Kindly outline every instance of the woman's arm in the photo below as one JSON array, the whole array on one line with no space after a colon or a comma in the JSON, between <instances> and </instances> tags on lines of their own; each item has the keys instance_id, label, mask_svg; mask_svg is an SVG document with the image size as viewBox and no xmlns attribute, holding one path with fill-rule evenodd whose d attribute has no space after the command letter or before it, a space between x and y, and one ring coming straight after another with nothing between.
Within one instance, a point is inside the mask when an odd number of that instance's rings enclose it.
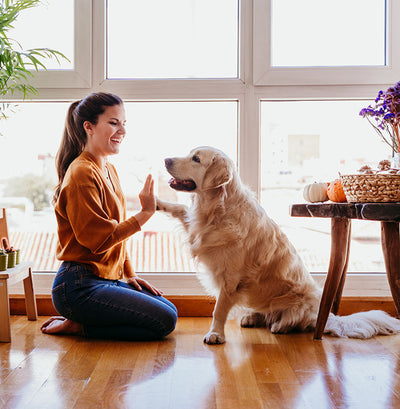
<instances>
[{"instance_id":1,"label":"woman's arm","mask_svg":"<svg viewBox=\"0 0 400 409\"><path fill-rule=\"evenodd\" d=\"M103 179L97 168L88 166L79 166L72 170L67 179L65 185L62 189L55 208L59 222L59 234L69 236L72 232L77 242L95 254L101 254L110 249L115 245L125 240L135 233L141 230L140 225L134 216L120 222L123 211L122 205L109 190L105 188Z\"/></svg>"}]
</instances>

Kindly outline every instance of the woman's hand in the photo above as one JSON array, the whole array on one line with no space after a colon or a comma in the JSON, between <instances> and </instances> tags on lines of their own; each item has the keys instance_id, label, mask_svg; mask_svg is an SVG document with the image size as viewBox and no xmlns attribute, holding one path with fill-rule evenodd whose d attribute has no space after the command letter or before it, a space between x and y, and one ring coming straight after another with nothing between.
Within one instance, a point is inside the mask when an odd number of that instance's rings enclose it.
<instances>
[{"instance_id":1,"label":"woman's hand","mask_svg":"<svg viewBox=\"0 0 400 409\"><path fill-rule=\"evenodd\" d=\"M156 201L154 193L154 181L152 177L153 176L149 174L147 177L143 188L139 194L139 199L142 207L142 211L145 212L149 212L152 214L154 214L156 210Z\"/></svg>"},{"instance_id":2,"label":"woman's hand","mask_svg":"<svg viewBox=\"0 0 400 409\"><path fill-rule=\"evenodd\" d=\"M131 277L127 279L127 283L136 289L140 291L144 288L148 290L151 293L155 295L160 296L163 294L162 291L159 290L153 286L145 280L135 276L136 277Z\"/></svg>"},{"instance_id":3,"label":"woman's hand","mask_svg":"<svg viewBox=\"0 0 400 409\"><path fill-rule=\"evenodd\" d=\"M154 193L154 181L150 173L147 177L143 188L139 194L139 198L142 209L139 213L135 215L135 217L139 224L141 226L149 220L156 210L156 199Z\"/></svg>"}]
</instances>

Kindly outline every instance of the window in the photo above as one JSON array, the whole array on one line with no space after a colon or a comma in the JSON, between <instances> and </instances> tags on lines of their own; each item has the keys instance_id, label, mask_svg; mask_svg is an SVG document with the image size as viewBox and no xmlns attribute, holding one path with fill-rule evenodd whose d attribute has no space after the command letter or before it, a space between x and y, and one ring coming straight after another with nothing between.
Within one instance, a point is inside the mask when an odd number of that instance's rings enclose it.
<instances>
[{"instance_id":1,"label":"window","mask_svg":"<svg viewBox=\"0 0 400 409\"><path fill-rule=\"evenodd\" d=\"M9 230L10 244L21 249L21 260L35 260L35 270L44 271L55 271L59 264L55 258L56 234L56 225L54 212L50 205L53 189L57 180L54 160L62 134L62 130L68 103L21 103L13 106L8 119L0 121L0 140L2 147L2 159L0 163L0 207L6 207Z\"/></svg>"},{"instance_id":2,"label":"window","mask_svg":"<svg viewBox=\"0 0 400 409\"><path fill-rule=\"evenodd\" d=\"M107 78L236 78L238 74L238 0L146 0L113 0L107 2Z\"/></svg>"},{"instance_id":3,"label":"window","mask_svg":"<svg viewBox=\"0 0 400 409\"><path fill-rule=\"evenodd\" d=\"M51 88L67 88L78 87L87 88L91 87L91 55L92 7L91 0L50 0L40 4L36 7L21 12L16 22L13 34L24 49L45 47L55 49L65 55L69 60L60 59L60 65L55 59L47 60L46 65L48 71L40 70L36 72L32 82L34 86L42 89Z\"/></svg>"},{"instance_id":4,"label":"window","mask_svg":"<svg viewBox=\"0 0 400 409\"><path fill-rule=\"evenodd\" d=\"M127 127L128 133L119 155L109 158L116 166L120 176L121 184L128 201L128 213L134 215L140 208L137 197L148 173L152 174L156 182L155 190L161 199L182 203L190 204L190 195L184 192L177 192L169 188L168 182L170 175L165 171L164 158L175 156L185 156L196 146L212 145L221 149L234 159L237 157L237 101L218 101L204 102L152 102L142 103L138 102L126 103ZM158 273L165 272L181 273L186 272L195 272L195 268L185 243L185 237L179 222L161 213L157 213L144 226L143 231L132 236L128 244L132 257L136 262L136 272L150 271Z\"/></svg>"},{"instance_id":5,"label":"window","mask_svg":"<svg viewBox=\"0 0 400 409\"><path fill-rule=\"evenodd\" d=\"M395 83L398 79L398 74L400 67L400 51L396 46L400 33L394 16L398 15L400 4L392 0L356 0L349 2L342 0L333 2L313 0L298 1L294 0L256 0L254 4L255 12L254 28L255 32L254 53L254 80L256 85L290 85L295 84L326 85Z\"/></svg>"},{"instance_id":6,"label":"window","mask_svg":"<svg viewBox=\"0 0 400 409\"><path fill-rule=\"evenodd\" d=\"M353 173L366 163L376 170L379 160L390 159L390 152L366 120L358 116L360 109L368 104L367 101L322 101L270 102L263 101L261 107L261 202L271 217L278 222L301 255L308 269L314 272L325 272L329 263L330 247L330 232L331 224L329 219L297 218L290 217L288 210L291 204L304 202L302 194L305 185L314 182L330 182L338 177L338 173ZM352 239L348 272L385 272L380 239L380 223L352 220Z\"/></svg>"},{"instance_id":7,"label":"window","mask_svg":"<svg viewBox=\"0 0 400 409\"><path fill-rule=\"evenodd\" d=\"M60 59L60 64L54 59L49 61L46 65L47 69L70 70L74 68L74 0L59 0L55 2L44 2L35 7L28 9L21 13L16 22L13 29L10 33L10 37L17 38L24 49L41 48L45 45L46 48L51 48L62 52L70 61ZM38 24L39 20L46 24ZM51 31L51 36L48 35Z\"/></svg>"},{"instance_id":8,"label":"window","mask_svg":"<svg viewBox=\"0 0 400 409\"><path fill-rule=\"evenodd\" d=\"M367 66L386 66L386 0L351 0L353 1L339 0L333 2L325 0L273 0L271 4L271 66L278 67ZM354 18L361 12L363 18ZM288 32L297 34L288 36Z\"/></svg>"},{"instance_id":9,"label":"window","mask_svg":"<svg viewBox=\"0 0 400 409\"><path fill-rule=\"evenodd\" d=\"M1 123L1 142L5 147L0 165L0 207L7 207L11 239L14 246L24 249L24 259L36 259L35 269L39 271L55 271L60 263L55 259L56 237L56 222L53 209L50 203L57 178L54 161L61 139L65 117L69 103L22 103L16 106L9 119ZM125 102L128 132L119 155L108 158L117 168L128 205L128 214L133 215L139 211L138 195L149 172L155 177L156 191L161 198L189 204L189 194L178 193L168 187L169 176L164 167L164 159L168 156L185 156L196 146L211 145L218 147L235 160L237 156L237 102L233 101L196 102ZM177 222L165 215L157 213L143 229L129 240L128 247L137 272L194 272L194 266L184 242L184 238Z\"/></svg>"}]
</instances>

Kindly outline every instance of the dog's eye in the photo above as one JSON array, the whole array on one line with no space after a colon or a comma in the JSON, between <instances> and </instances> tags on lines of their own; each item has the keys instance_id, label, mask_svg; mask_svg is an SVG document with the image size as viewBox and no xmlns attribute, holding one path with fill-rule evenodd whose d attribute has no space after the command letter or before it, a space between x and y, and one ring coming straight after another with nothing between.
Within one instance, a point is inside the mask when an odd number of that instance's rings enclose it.
<instances>
[{"instance_id":1,"label":"dog's eye","mask_svg":"<svg viewBox=\"0 0 400 409\"><path fill-rule=\"evenodd\" d=\"M199 163L200 163L200 159L199 156L195 155L192 157L192 159L193 161Z\"/></svg>"}]
</instances>

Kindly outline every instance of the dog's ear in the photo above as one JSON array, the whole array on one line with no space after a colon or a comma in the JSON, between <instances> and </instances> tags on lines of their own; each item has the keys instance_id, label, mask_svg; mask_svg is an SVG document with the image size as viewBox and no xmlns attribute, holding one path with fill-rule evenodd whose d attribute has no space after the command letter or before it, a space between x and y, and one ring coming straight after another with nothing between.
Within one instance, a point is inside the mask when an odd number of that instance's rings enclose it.
<instances>
[{"instance_id":1,"label":"dog's ear","mask_svg":"<svg viewBox=\"0 0 400 409\"><path fill-rule=\"evenodd\" d=\"M202 186L202 190L208 190L217 188L222 186L230 182L232 178L233 174L231 165L228 160L223 157L219 155L216 155L207 169L203 181Z\"/></svg>"}]
</instances>

